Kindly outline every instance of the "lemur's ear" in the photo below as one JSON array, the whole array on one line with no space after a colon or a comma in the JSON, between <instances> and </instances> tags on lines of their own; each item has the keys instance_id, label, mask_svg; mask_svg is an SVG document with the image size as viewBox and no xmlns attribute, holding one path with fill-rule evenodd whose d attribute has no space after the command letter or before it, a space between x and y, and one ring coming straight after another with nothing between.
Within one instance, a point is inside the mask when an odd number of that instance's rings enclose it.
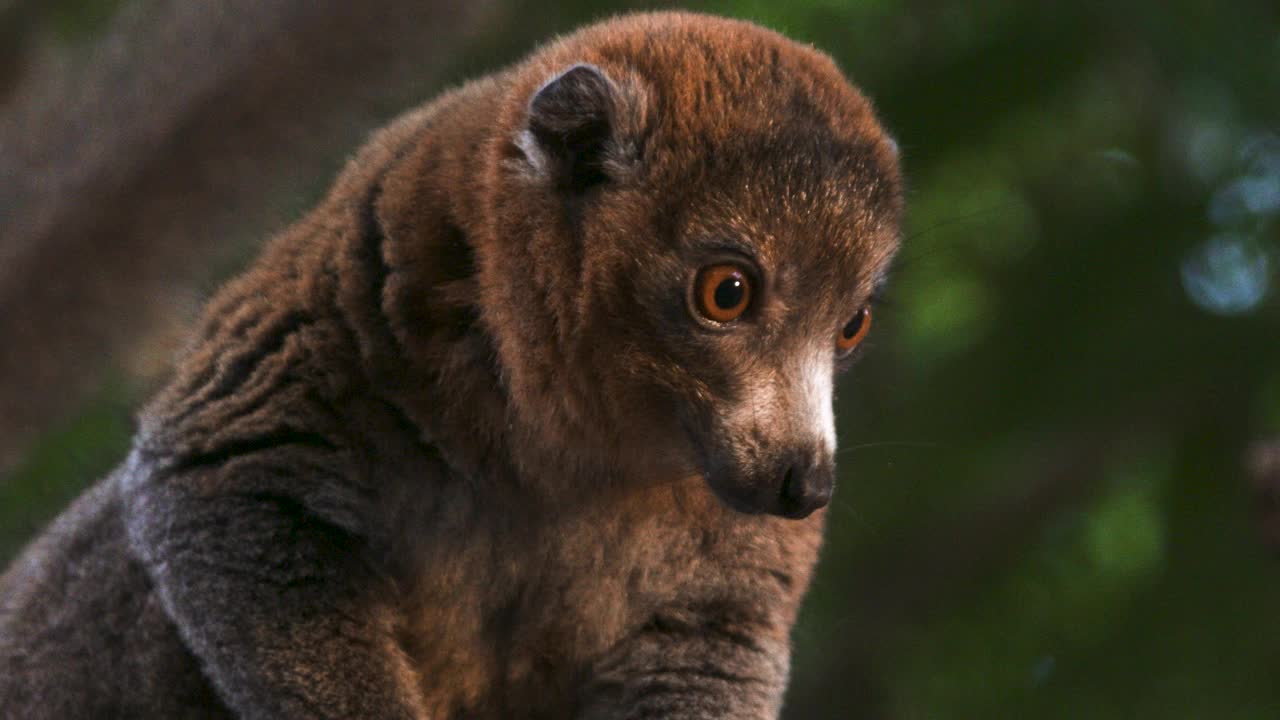
<instances>
[{"instance_id":1,"label":"lemur's ear","mask_svg":"<svg viewBox=\"0 0 1280 720\"><path fill-rule=\"evenodd\" d=\"M599 68L589 64L577 64L553 77L535 93L529 104L526 128L518 143L537 173L546 176L563 190L580 193L593 186L615 179L634 158L635 143L630 135L637 126L643 103L638 94L618 85Z\"/></svg>"}]
</instances>

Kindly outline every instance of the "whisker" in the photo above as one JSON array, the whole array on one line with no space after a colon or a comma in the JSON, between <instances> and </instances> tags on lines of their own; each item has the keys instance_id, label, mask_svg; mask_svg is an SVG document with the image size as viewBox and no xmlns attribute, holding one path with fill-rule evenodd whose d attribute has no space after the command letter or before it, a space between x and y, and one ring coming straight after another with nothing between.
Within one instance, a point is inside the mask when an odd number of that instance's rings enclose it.
<instances>
[{"instance_id":1,"label":"whisker","mask_svg":"<svg viewBox=\"0 0 1280 720\"><path fill-rule=\"evenodd\" d=\"M915 240L943 228L960 223L965 222L1016 206L1027 205L1027 201L1020 199L1011 199L1005 202L999 203L963 214L943 219L929 226L920 229L906 237L906 241Z\"/></svg>"},{"instance_id":2,"label":"whisker","mask_svg":"<svg viewBox=\"0 0 1280 720\"><path fill-rule=\"evenodd\" d=\"M855 451L883 447L921 448L928 449L933 449L942 447L942 443L925 441L875 441L873 442L861 443L839 449L835 454L838 457Z\"/></svg>"},{"instance_id":3,"label":"whisker","mask_svg":"<svg viewBox=\"0 0 1280 720\"><path fill-rule=\"evenodd\" d=\"M903 237L903 250L898 259L897 265L912 264L925 259L938 252L949 248L949 244L919 244L918 240L940 230L959 224L964 223L1015 207L1028 205L1027 200L1017 199L1010 200L963 214L943 219L931 225L918 229Z\"/></svg>"},{"instance_id":4,"label":"whisker","mask_svg":"<svg viewBox=\"0 0 1280 720\"><path fill-rule=\"evenodd\" d=\"M833 497L832 506L842 514L848 517L855 523L874 537L879 537L882 531L882 529L871 521L867 516L856 508L853 503L846 499L842 500L838 494Z\"/></svg>"}]
</instances>

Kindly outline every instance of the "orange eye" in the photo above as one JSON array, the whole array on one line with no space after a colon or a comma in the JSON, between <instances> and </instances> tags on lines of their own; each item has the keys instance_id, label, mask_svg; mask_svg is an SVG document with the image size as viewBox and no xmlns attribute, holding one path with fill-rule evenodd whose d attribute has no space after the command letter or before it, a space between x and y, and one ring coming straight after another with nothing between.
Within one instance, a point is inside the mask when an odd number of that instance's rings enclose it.
<instances>
[{"instance_id":1,"label":"orange eye","mask_svg":"<svg viewBox=\"0 0 1280 720\"><path fill-rule=\"evenodd\" d=\"M738 266L731 264L719 264L706 267L699 272L694 289L694 299L698 310L709 319L720 323L730 322L740 317L750 304L752 291L750 281L746 273Z\"/></svg>"},{"instance_id":2,"label":"orange eye","mask_svg":"<svg viewBox=\"0 0 1280 720\"><path fill-rule=\"evenodd\" d=\"M863 340L870 328L871 322L871 311L869 305L859 310L854 316L840 331L837 338L837 347L840 354L845 354L851 351Z\"/></svg>"}]
</instances>

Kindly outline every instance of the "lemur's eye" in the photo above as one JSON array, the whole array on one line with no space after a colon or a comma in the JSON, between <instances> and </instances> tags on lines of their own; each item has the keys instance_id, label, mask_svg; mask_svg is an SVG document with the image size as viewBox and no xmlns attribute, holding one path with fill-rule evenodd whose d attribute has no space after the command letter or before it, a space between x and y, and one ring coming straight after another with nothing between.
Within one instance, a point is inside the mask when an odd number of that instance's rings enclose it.
<instances>
[{"instance_id":1,"label":"lemur's eye","mask_svg":"<svg viewBox=\"0 0 1280 720\"><path fill-rule=\"evenodd\" d=\"M744 270L734 264L719 264L706 267L699 272L694 289L694 297L698 311L711 320L723 323L735 320L742 315L750 304L752 291L749 277Z\"/></svg>"},{"instance_id":2,"label":"lemur's eye","mask_svg":"<svg viewBox=\"0 0 1280 720\"><path fill-rule=\"evenodd\" d=\"M839 354L843 355L851 351L863 340L870 328L871 322L871 311L869 306L863 306L840 331L837 338L837 347Z\"/></svg>"}]
</instances>

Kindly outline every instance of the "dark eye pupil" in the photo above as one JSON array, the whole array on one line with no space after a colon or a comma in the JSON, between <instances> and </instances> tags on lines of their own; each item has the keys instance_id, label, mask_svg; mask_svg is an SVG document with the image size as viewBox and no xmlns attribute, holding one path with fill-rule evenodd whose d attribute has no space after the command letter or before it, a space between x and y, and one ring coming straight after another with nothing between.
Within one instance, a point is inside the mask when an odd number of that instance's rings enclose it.
<instances>
[{"instance_id":1,"label":"dark eye pupil","mask_svg":"<svg viewBox=\"0 0 1280 720\"><path fill-rule=\"evenodd\" d=\"M714 293L714 301L719 308L729 310L737 307L743 300L745 288L741 278L730 277L720 282Z\"/></svg>"},{"instance_id":2,"label":"dark eye pupil","mask_svg":"<svg viewBox=\"0 0 1280 720\"><path fill-rule=\"evenodd\" d=\"M865 312L860 311L843 327L842 334L845 339L853 338L857 334L861 328L865 318Z\"/></svg>"}]
</instances>

